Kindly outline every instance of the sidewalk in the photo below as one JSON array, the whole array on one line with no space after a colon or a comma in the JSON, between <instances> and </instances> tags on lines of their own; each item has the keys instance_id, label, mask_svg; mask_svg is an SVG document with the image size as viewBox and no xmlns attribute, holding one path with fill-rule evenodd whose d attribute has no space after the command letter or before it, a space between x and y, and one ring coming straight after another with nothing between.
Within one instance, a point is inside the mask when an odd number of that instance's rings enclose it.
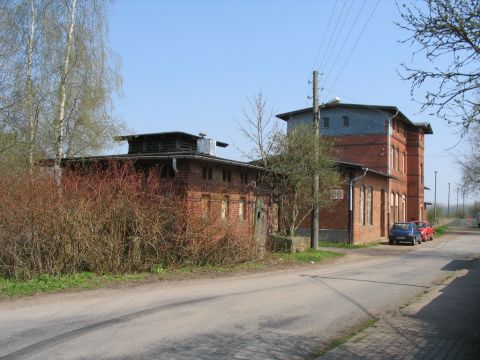
<instances>
[{"instance_id":1,"label":"sidewalk","mask_svg":"<svg viewBox=\"0 0 480 360\"><path fill-rule=\"evenodd\" d=\"M362 359L374 360L397 359L480 359L480 259L469 261L453 261L444 270L455 270L452 277L446 280L441 284L434 287L417 301L402 309L397 314L383 318L374 325L351 339L346 343L324 354L317 360L339 360Z\"/></svg>"}]
</instances>

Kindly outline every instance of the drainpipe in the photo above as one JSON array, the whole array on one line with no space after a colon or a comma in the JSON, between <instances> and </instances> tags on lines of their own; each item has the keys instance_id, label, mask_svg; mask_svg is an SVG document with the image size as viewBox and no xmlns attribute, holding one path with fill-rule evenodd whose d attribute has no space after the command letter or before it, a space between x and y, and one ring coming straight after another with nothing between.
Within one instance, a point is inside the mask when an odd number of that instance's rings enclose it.
<instances>
[{"instance_id":1,"label":"drainpipe","mask_svg":"<svg viewBox=\"0 0 480 360\"><path fill-rule=\"evenodd\" d=\"M174 156L172 159L172 168L176 176L178 173L177 164L177 160Z\"/></svg>"},{"instance_id":2,"label":"drainpipe","mask_svg":"<svg viewBox=\"0 0 480 360\"><path fill-rule=\"evenodd\" d=\"M363 168L361 169L365 171L364 172L363 174L357 177L350 179L349 184L349 240L349 244L353 244L353 186L355 181L366 176L366 175L369 170L368 168Z\"/></svg>"}]
</instances>

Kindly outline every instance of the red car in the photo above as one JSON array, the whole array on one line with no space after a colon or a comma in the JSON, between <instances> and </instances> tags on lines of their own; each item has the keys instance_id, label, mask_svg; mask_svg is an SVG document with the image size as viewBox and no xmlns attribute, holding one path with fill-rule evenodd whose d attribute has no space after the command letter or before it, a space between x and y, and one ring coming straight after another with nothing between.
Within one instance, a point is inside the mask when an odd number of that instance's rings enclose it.
<instances>
[{"instance_id":1,"label":"red car","mask_svg":"<svg viewBox=\"0 0 480 360\"><path fill-rule=\"evenodd\" d=\"M428 221L415 221L415 223L421 234L422 240L422 241L433 240L434 235L435 231L433 227L432 228Z\"/></svg>"}]
</instances>

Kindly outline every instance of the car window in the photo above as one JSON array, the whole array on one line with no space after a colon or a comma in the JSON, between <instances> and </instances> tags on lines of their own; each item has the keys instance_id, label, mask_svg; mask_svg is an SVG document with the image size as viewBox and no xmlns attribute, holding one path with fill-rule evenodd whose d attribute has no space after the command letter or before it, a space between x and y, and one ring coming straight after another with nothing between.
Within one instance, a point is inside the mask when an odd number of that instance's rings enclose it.
<instances>
[{"instance_id":1,"label":"car window","mask_svg":"<svg viewBox=\"0 0 480 360\"><path fill-rule=\"evenodd\" d=\"M412 224L404 223L397 223L393 225L393 229L402 230L409 230L411 225Z\"/></svg>"},{"instance_id":2,"label":"car window","mask_svg":"<svg viewBox=\"0 0 480 360\"><path fill-rule=\"evenodd\" d=\"M419 223L417 223L417 227L420 228L427 228L427 224L423 222Z\"/></svg>"}]
</instances>

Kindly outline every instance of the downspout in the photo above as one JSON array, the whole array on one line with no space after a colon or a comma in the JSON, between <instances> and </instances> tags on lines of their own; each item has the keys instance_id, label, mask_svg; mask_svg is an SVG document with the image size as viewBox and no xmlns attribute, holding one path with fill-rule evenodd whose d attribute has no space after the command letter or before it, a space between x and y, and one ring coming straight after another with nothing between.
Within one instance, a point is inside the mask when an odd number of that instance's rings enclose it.
<instances>
[{"instance_id":1,"label":"downspout","mask_svg":"<svg viewBox=\"0 0 480 360\"><path fill-rule=\"evenodd\" d=\"M176 176L178 173L177 164L177 160L174 156L172 159L172 168Z\"/></svg>"},{"instance_id":2,"label":"downspout","mask_svg":"<svg viewBox=\"0 0 480 360\"><path fill-rule=\"evenodd\" d=\"M396 113L392 116L388 118L388 126L387 133L388 147L387 151L388 161L387 173L390 177L391 173L391 167L393 164L390 162L393 161L391 150L391 136L393 133L391 123L393 118L394 119L399 114L399 110L397 107ZM391 198L390 193L390 179L389 177L387 184L387 195L386 193L387 199L387 209L385 209L387 215L389 214L391 215L386 218L388 219L387 229L389 228L392 214L391 214L390 213L391 206L390 202Z\"/></svg>"},{"instance_id":3,"label":"downspout","mask_svg":"<svg viewBox=\"0 0 480 360\"><path fill-rule=\"evenodd\" d=\"M365 171L364 172L363 174L357 177L350 179L349 184L349 239L348 243L351 244L353 243L353 186L355 181L366 176L366 175L369 170L368 168L361 168Z\"/></svg>"}]
</instances>

